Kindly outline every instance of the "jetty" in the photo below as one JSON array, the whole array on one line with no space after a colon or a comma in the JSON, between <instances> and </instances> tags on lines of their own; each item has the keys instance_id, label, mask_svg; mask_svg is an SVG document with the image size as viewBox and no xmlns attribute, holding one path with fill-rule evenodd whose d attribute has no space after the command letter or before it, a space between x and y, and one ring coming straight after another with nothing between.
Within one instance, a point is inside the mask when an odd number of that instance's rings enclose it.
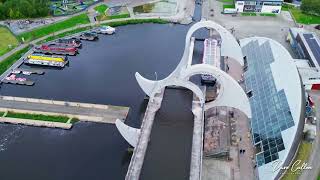
<instances>
[{"instance_id":1,"label":"jetty","mask_svg":"<svg viewBox=\"0 0 320 180\"><path fill-rule=\"evenodd\" d=\"M101 123L115 123L116 119L126 119L129 111L129 107L116 106L99 104L82 103L78 102L59 101L43 99L27 98L7 96L0 96L0 111L6 112L7 111L11 111L19 113L41 114L45 115L66 116L72 118L76 118L81 121L87 121Z\"/></svg>"},{"instance_id":2,"label":"jetty","mask_svg":"<svg viewBox=\"0 0 320 180\"><path fill-rule=\"evenodd\" d=\"M29 80L24 81L12 80L3 79L1 82L8 84L12 84L25 85L30 86L34 85L34 81L27 81Z\"/></svg>"},{"instance_id":3,"label":"jetty","mask_svg":"<svg viewBox=\"0 0 320 180\"><path fill-rule=\"evenodd\" d=\"M16 68L15 71L28 72L30 72L32 74L43 75L44 73L44 71L39 69L35 69L31 68L33 69L20 68Z\"/></svg>"}]
</instances>

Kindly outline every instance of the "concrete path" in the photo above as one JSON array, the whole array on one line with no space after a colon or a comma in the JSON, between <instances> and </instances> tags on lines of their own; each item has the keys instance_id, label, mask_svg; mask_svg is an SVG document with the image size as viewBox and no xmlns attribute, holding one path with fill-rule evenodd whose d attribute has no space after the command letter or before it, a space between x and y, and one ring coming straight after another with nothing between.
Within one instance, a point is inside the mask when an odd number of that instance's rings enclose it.
<instances>
[{"instance_id":1,"label":"concrete path","mask_svg":"<svg viewBox=\"0 0 320 180\"><path fill-rule=\"evenodd\" d=\"M54 122L46 121L37 120L25 119L15 118L1 117L0 120L1 123L19 124L20 124L32 126L43 127L56 128L67 129L71 129L73 124L69 123Z\"/></svg>"},{"instance_id":2,"label":"concrete path","mask_svg":"<svg viewBox=\"0 0 320 180\"><path fill-rule=\"evenodd\" d=\"M319 154L320 150L320 108L320 92L318 91L313 91L309 93L310 95L313 99L315 103L316 110L317 124L317 135L315 140L313 143L312 147L312 151L309 157L307 164L313 168L310 170L303 170L301 175L300 175L298 179L301 180L316 180L319 174L320 170L320 158Z\"/></svg>"},{"instance_id":3,"label":"concrete path","mask_svg":"<svg viewBox=\"0 0 320 180\"><path fill-rule=\"evenodd\" d=\"M35 113L51 115L64 115L70 117L75 117L82 121L88 121L106 123L115 123L116 119L126 119L129 109L128 107L113 106L107 105L99 105L97 104L90 106L87 104L78 103L72 102L68 102L60 103L61 101L41 100L44 102L36 102L32 100L31 101L27 99L26 101L14 100L0 99L0 111L12 111L24 113ZM47 103L51 101L53 103ZM73 103L78 105L73 105Z\"/></svg>"}]
</instances>

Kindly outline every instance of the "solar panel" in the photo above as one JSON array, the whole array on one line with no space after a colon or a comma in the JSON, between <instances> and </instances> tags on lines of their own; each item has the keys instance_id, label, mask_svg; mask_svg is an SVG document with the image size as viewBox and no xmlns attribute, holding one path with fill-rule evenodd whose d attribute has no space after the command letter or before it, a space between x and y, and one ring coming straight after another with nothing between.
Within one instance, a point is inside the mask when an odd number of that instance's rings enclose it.
<instances>
[{"instance_id":1,"label":"solar panel","mask_svg":"<svg viewBox=\"0 0 320 180\"><path fill-rule=\"evenodd\" d=\"M303 34L303 35L307 42L310 48L318 63L319 65L320 63L320 48L319 44L315 38L317 38L312 34Z\"/></svg>"},{"instance_id":2,"label":"solar panel","mask_svg":"<svg viewBox=\"0 0 320 180\"><path fill-rule=\"evenodd\" d=\"M253 96L249 99L251 107L252 113L251 125L253 137L253 144L261 144L262 148L262 151L256 154L257 165L260 166L271 162L279 158L278 152L285 149L282 137L281 132L295 125L290 110L289 105L284 90L277 90L275 84L270 65L274 60L269 42L266 42L261 45L256 41L252 41L243 47L243 52L247 57L248 69L244 74L246 89L248 91L252 90Z\"/></svg>"}]
</instances>

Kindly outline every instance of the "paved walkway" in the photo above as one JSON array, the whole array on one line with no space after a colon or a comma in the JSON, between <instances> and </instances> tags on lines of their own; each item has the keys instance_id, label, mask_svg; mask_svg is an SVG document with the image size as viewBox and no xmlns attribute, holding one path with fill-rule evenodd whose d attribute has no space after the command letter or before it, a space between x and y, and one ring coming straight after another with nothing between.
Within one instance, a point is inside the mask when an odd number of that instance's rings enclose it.
<instances>
[{"instance_id":1,"label":"paved walkway","mask_svg":"<svg viewBox=\"0 0 320 180\"><path fill-rule=\"evenodd\" d=\"M24 113L37 113L51 115L65 115L71 117L75 117L83 121L88 121L106 123L115 123L116 119L126 119L129 109L128 107L124 107L116 106L92 104L92 105L80 103L72 102L68 102L47 100L35 101L35 99L30 99L24 98L24 101L20 100L8 99L0 99L0 111L12 111Z\"/></svg>"},{"instance_id":2,"label":"paved walkway","mask_svg":"<svg viewBox=\"0 0 320 180\"><path fill-rule=\"evenodd\" d=\"M1 123L19 124L21 124L31 126L42 127L57 128L66 129L70 129L72 128L72 124L70 122L64 123L58 122L54 122L38 120L24 119L19 118L15 118L1 117L0 120Z\"/></svg>"},{"instance_id":3,"label":"paved walkway","mask_svg":"<svg viewBox=\"0 0 320 180\"><path fill-rule=\"evenodd\" d=\"M319 154L320 150L320 108L320 92L318 91L313 91L309 93L310 95L313 99L315 103L316 110L317 124L317 135L315 141L313 142L312 151L309 157L307 164L313 168L310 170L305 170L301 172L303 173L299 176L299 180L313 180L317 179L318 176L320 171L320 158Z\"/></svg>"}]
</instances>

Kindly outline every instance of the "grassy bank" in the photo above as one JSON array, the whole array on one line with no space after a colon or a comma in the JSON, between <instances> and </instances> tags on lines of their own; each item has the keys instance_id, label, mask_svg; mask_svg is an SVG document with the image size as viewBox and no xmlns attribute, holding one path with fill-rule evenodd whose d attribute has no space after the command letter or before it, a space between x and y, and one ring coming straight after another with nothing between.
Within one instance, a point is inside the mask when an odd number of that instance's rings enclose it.
<instances>
[{"instance_id":1,"label":"grassy bank","mask_svg":"<svg viewBox=\"0 0 320 180\"><path fill-rule=\"evenodd\" d=\"M69 117L65 116L56 116L50 115L36 114L22 113L18 113L9 111L6 115L5 117L14 118L28 119L35 120L47 121L56 122L66 123L68 121Z\"/></svg>"},{"instance_id":2,"label":"grassy bank","mask_svg":"<svg viewBox=\"0 0 320 180\"><path fill-rule=\"evenodd\" d=\"M27 48L22 49L19 51L18 51L12 55L0 62L0 74L2 74L9 68L18 60L28 51L30 47L25 47Z\"/></svg>"},{"instance_id":3,"label":"grassy bank","mask_svg":"<svg viewBox=\"0 0 320 180\"><path fill-rule=\"evenodd\" d=\"M72 118L70 122L72 124L77 123L75 122L79 122L79 119L75 118Z\"/></svg>"},{"instance_id":4,"label":"grassy bank","mask_svg":"<svg viewBox=\"0 0 320 180\"><path fill-rule=\"evenodd\" d=\"M54 40L68 36L74 34L84 31L91 29L90 25L89 27L78 28L73 30L69 31L56 35L51 36L43 40L38 42L37 44L40 44L48 42Z\"/></svg>"},{"instance_id":5,"label":"grassy bank","mask_svg":"<svg viewBox=\"0 0 320 180\"><path fill-rule=\"evenodd\" d=\"M302 141L300 144L297 154L295 158L292 162L294 163L295 162L298 160L302 161L301 162L299 165L295 165L295 167L299 166L299 167L301 166L303 162L307 162L312 148L312 144L305 141ZM286 171L282 179L280 180L294 180L298 178L301 173L302 170L298 170L294 172L291 171L292 164L289 169L289 170Z\"/></svg>"},{"instance_id":6,"label":"grassy bank","mask_svg":"<svg viewBox=\"0 0 320 180\"><path fill-rule=\"evenodd\" d=\"M223 9L230 8L235 8L235 5L233 4L223 4Z\"/></svg>"},{"instance_id":7,"label":"grassy bank","mask_svg":"<svg viewBox=\"0 0 320 180\"><path fill-rule=\"evenodd\" d=\"M278 16L276 14L272 13L261 13L258 15L263 16L274 17Z\"/></svg>"},{"instance_id":8,"label":"grassy bank","mask_svg":"<svg viewBox=\"0 0 320 180\"><path fill-rule=\"evenodd\" d=\"M14 35L7 27L1 26L0 27L0 56L1 56L6 53L15 48L18 44L19 43L17 39ZM8 46L11 45L11 47Z\"/></svg>"},{"instance_id":9,"label":"grassy bank","mask_svg":"<svg viewBox=\"0 0 320 180\"><path fill-rule=\"evenodd\" d=\"M310 15L303 13L300 9L296 8L292 8L291 10L290 8L290 11L294 17L297 22L303 24L320 24L320 16Z\"/></svg>"},{"instance_id":10,"label":"grassy bank","mask_svg":"<svg viewBox=\"0 0 320 180\"><path fill-rule=\"evenodd\" d=\"M160 19L137 19L139 20L129 19L131 20L126 20L115 22L103 23L100 25L108 25L114 27L127 25L132 24L152 23L161 24L165 24L170 22ZM46 42L61 38L74 34L84 31L89 30L93 27L88 26L88 27L74 29L60 34L51 36L43 40L38 42L37 44L41 44Z\"/></svg>"},{"instance_id":11,"label":"grassy bank","mask_svg":"<svg viewBox=\"0 0 320 180\"><path fill-rule=\"evenodd\" d=\"M104 4L97 6L93 9L96 11L100 13L100 14L104 14L105 12L108 8L108 6Z\"/></svg>"},{"instance_id":12,"label":"grassy bank","mask_svg":"<svg viewBox=\"0 0 320 180\"><path fill-rule=\"evenodd\" d=\"M114 19L129 18L130 16L130 14L126 13L127 14L122 14L116 15L108 16L104 14L97 17L99 21L109 20Z\"/></svg>"},{"instance_id":13,"label":"grassy bank","mask_svg":"<svg viewBox=\"0 0 320 180\"><path fill-rule=\"evenodd\" d=\"M300 9L295 7L292 5L285 4L282 6L282 10L285 11L290 11L297 23L306 24L320 24L320 16L311 15L303 13Z\"/></svg>"},{"instance_id":14,"label":"grassy bank","mask_svg":"<svg viewBox=\"0 0 320 180\"><path fill-rule=\"evenodd\" d=\"M134 24L152 23L159 24L164 24L169 23L168 21L160 19L129 19L131 20L127 20L115 22L104 23L101 25L108 25L114 27L127 25Z\"/></svg>"},{"instance_id":15,"label":"grassy bank","mask_svg":"<svg viewBox=\"0 0 320 180\"><path fill-rule=\"evenodd\" d=\"M128 18L130 17L130 14L127 12L121 12L114 15L109 15L105 12L107 11L109 7L107 5L103 4L101 5L100 5L94 8L97 12L98 11L100 15L96 18L100 21L115 19Z\"/></svg>"},{"instance_id":16,"label":"grassy bank","mask_svg":"<svg viewBox=\"0 0 320 180\"><path fill-rule=\"evenodd\" d=\"M18 36L21 40L23 37L25 41L29 41L40 38L42 37L61 30L69 28L74 27L81 24L87 24L90 22L88 16L85 14L81 14L60 22L46 26L38 28L28 32L23 33Z\"/></svg>"},{"instance_id":17,"label":"grassy bank","mask_svg":"<svg viewBox=\"0 0 320 180\"><path fill-rule=\"evenodd\" d=\"M241 16L257 16L257 14L255 13L241 13Z\"/></svg>"}]
</instances>

